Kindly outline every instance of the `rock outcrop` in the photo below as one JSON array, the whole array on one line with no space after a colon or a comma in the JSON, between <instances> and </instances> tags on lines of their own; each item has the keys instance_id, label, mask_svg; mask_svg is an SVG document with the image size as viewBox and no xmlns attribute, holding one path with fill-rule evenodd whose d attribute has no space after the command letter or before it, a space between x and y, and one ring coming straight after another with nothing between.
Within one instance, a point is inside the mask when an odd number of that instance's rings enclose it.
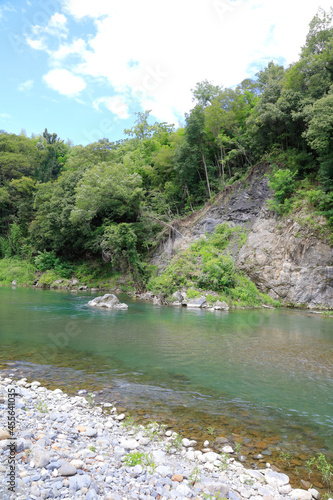
<instances>
[{"instance_id":1,"label":"rock outcrop","mask_svg":"<svg viewBox=\"0 0 333 500\"><path fill-rule=\"evenodd\" d=\"M227 188L217 197L212 205L208 204L199 211L179 222L166 240L162 243L153 256L152 263L158 265L159 269L163 270L175 253L186 249L195 241L212 233L218 224L227 223L232 227L239 225L247 231L247 241L240 249L236 244L231 250L237 266L265 293L287 305L304 306L311 308L333 308L333 249L326 241L304 223L301 224L291 217L279 217L267 208L267 200L272 194L268 186L267 169L264 165L253 170L245 180Z\"/></svg>"},{"instance_id":2,"label":"rock outcrop","mask_svg":"<svg viewBox=\"0 0 333 500\"><path fill-rule=\"evenodd\" d=\"M238 266L255 282L260 290L266 292L273 298L280 299L283 303L301 306L305 305L310 308L323 307L333 308L333 250L327 243L315 237L311 231L294 220L285 218L277 220L268 209L263 209L260 215L254 224L248 236L247 242L241 249L237 261Z\"/></svg>"},{"instance_id":3,"label":"rock outcrop","mask_svg":"<svg viewBox=\"0 0 333 500\"><path fill-rule=\"evenodd\" d=\"M103 308L119 310L124 310L128 309L128 305L124 303L120 303L119 299L113 294L106 294L103 296L99 296L88 302L88 306Z\"/></svg>"}]
</instances>

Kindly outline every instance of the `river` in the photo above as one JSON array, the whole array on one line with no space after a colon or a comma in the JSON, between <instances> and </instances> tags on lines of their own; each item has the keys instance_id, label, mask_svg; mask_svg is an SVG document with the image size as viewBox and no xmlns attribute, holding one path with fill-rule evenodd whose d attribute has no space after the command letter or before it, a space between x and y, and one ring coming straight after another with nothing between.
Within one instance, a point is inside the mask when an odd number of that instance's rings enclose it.
<instances>
[{"instance_id":1,"label":"river","mask_svg":"<svg viewBox=\"0 0 333 500\"><path fill-rule=\"evenodd\" d=\"M70 394L82 388L97 392L96 401L114 401L139 419L162 420L190 435L205 439L220 435L230 436L244 447L244 452L252 454L262 451L276 460L287 453L302 460L321 451L329 457L333 455L333 320L319 315L293 310L242 310L229 312L196 310L158 306L120 296L129 306L128 311L106 311L87 307L91 294L83 292L73 293L27 289L0 288L0 366L5 373L37 379L51 387L64 387Z\"/></svg>"}]
</instances>

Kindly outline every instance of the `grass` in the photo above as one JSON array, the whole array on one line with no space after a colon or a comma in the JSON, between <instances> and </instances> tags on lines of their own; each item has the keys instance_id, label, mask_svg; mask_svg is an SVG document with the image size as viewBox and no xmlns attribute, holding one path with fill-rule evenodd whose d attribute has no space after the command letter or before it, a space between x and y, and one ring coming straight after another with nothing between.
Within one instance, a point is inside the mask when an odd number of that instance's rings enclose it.
<instances>
[{"instance_id":1,"label":"grass","mask_svg":"<svg viewBox=\"0 0 333 500\"><path fill-rule=\"evenodd\" d=\"M10 285L14 279L18 285L32 285L35 280L35 275L36 269L34 265L25 260L15 257L6 258L0 259L0 286Z\"/></svg>"},{"instance_id":2,"label":"grass","mask_svg":"<svg viewBox=\"0 0 333 500\"><path fill-rule=\"evenodd\" d=\"M156 467L152 454L136 451L126 454L124 460L125 465L132 467L137 466L135 465L140 465L147 469L149 473L153 473L153 472Z\"/></svg>"},{"instance_id":3,"label":"grass","mask_svg":"<svg viewBox=\"0 0 333 500\"><path fill-rule=\"evenodd\" d=\"M42 413L48 413L49 411L47 405L47 404L44 400L40 399L38 399L35 404L35 409Z\"/></svg>"},{"instance_id":4,"label":"grass","mask_svg":"<svg viewBox=\"0 0 333 500\"><path fill-rule=\"evenodd\" d=\"M49 288L56 280L62 280L62 286L70 285L70 281L65 279L61 271L52 268L40 273L36 265L20 257L9 257L0 259L0 286L10 285L14 279L18 286L32 286L38 279L39 285L43 288ZM113 271L110 265L96 260L95 261L72 263L71 267L73 271L71 277L78 279L80 283L89 287L109 290L113 288L120 288L125 292L134 291L134 283L130 277L118 272Z\"/></svg>"},{"instance_id":5,"label":"grass","mask_svg":"<svg viewBox=\"0 0 333 500\"><path fill-rule=\"evenodd\" d=\"M238 307L259 307L263 304L276 306L280 305L278 301L274 301L268 295L260 293L255 284L237 269L232 254L232 248L240 247L246 242L246 232L238 226L232 228L226 223L217 226L214 233L193 243L187 251L177 253L161 275L150 279L147 286L148 290L156 294L162 294L167 297L171 297L173 293L181 288L187 288L187 297L191 299L206 294L206 299L211 305L218 300L227 302L229 306Z\"/></svg>"}]
</instances>

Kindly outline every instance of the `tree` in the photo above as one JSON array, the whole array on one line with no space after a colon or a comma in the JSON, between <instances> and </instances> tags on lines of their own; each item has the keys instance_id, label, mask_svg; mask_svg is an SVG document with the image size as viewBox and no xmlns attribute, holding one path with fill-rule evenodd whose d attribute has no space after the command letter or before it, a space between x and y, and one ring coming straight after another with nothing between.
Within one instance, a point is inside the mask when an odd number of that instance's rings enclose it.
<instances>
[{"instance_id":1,"label":"tree","mask_svg":"<svg viewBox=\"0 0 333 500\"><path fill-rule=\"evenodd\" d=\"M141 187L141 177L135 173L131 173L121 164L112 164L100 163L84 173L76 188L75 207L71 214L71 221L97 225L100 225L105 217L114 222L131 222L136 220L138 216L140 203L143 195Z\"/></svg>"},{"instance_id":2,"label":"tree","mask_svg":"<svg viewBox=\"0 0 333 500\"><path fill-rule=\"evenodd\" d=\"M210 184L206 159L206 155L205 132L204 127L205 119L203 109L201 105L196 105L189 114L186 114L186 121L185 136L189 147L192 151L192 155L198 157L196 158L201 160L204 167L205 176L207 185L208 196L211 200L211 193Z\"/></svg>"},{"instance_id":3,"label":"tree","mask_svg":"<svg viewBox=\"0 0 333 500\"><path fill-rule=\"evenodd\" d=\"M66 157L69 151L69 145L67 145L58 137L56 133L51 134L45 129L37 145L39 152L39 163L36 169L35 176L40 182L47 182L53 179L57 179L63 167L66 160Z\"/></svg>"},{"instance_id":4,"label":"tree","mask_svg":"<svg viewBox=\"0 0 333 500\"><path fill-rule=\"evenodd\" d=\"M333 189L333 85L332 87L332 93L328 94L317 101L311 106L307 108L308 128L304 135L308 143L314 151L319 155L320 165L319 175L324 184L327 189Z\"/></svg>"}]
</instances>

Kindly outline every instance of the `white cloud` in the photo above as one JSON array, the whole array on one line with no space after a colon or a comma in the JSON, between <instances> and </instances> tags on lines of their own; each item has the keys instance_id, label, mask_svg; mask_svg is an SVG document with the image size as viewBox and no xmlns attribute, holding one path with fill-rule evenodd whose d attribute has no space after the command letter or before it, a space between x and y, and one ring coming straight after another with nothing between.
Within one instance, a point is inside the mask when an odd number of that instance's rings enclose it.
<instances>
[{"instance_id":1,"label":"white cloud","mask_svg":"<svg viewBox=\"0 0 333 500\"><path fill-rule=\"evenodd\" d=\"M69 71L65 69L55 69L50 71L45 75L44 74L43 79L49 87L63 95L71 97L78 94L85 89L86 85L85 81L80 77L75 75Z\"/></svg>"},{"instance_id":2,"label":"white cloud","mask_svg":"<svg viewBox=\"0 0 333 500\"><path fill-rule=\"evenodd\" d=\"M102 97L95 100L93 104L95 109L99 110L101 104L105 106L111 112L121 119L125 119L129 118L128 107L123 96L116 95L112 97Z\"/></svg>"},{"instance_id":3,"label":"white cloud","mask_svg":"<svg viewBox=\"0 0 333 500\"><path fill-rule=\"evenodd\" d=\"M60 38L66 37L68 32L67 26L67 19L65 15L58 13L56 13L51 16L46 26L35 25L31 28L33 33L38 36L43 36L47 35L56 36Z\"/></svg>"},{"instance_id":4,"label":"white cloud","mask_svg":"<svg viewBox=\"0 0 333 500\"><path fill-rule=\"evenodd\" d=\"M255 61L284 60L289 64L297 59L308 29L308 24L317 11L316 1L311 0L307 2L284 0L274 4L271 0L236 0L171 0L163 6L155 0L129 0L125 1L111 0L65 0L66 13L78 19L88 16L94 20L97 32L87 45L88 49L81 53L82 63L75 68L78 73L96 78L105 78L116 91L144 108L150 107L157 118L173 122L192 106L191 90L198 81L207 79L224 86L233 86L249 76L249 65ZM129 63L136 60L135 65ZM324 4L330 1L323 0Z\"/></svg>"},{"instance_id":5,"label":"white cloud","mask_svg":"<svg viewBox=\"0 0 333 500\"><path fill-rule=\"evenodd\" d=\"M92 2L88 0L64 0L64 6L66 11L71 15L78 19L81 19L87 16L96 19L105 16L109 16L117 12L117 7L119 2L114 0L95 0Z\"/></svg>"},{"instance_id":6,"label":"white cloud","mask_svg":"<svg viewBox=\"0 0 333 500\"><path fill-rule=\"evenodd\" d=\"M26 40L29 46L34 49L37 50L46 50L47 52L47 47L43 39L36 39L26 38Z\"/></svg>"},{"instance_id":7,"label":"white cloud","mask_svg":"<svg viewBox=\"0 0 333 500\"><path fill-rule=\"evenodd\" d=\"M52 58L54 63L61 61L67 57L74 54L83 54L83 53L86 48L86 43L81 37L80 39L74 40L73 43L69 44L64 44L60 46L57 50L52 53Z\"/></svg>"},{"instance_id":8,"label":"white cloud","mask_svg":"<svg viewBox=\"0 0 333 500\"><path fill-rule=\"evenodd\" d=\"M6 113L0 113L0 118L6 120L11 118L11 115Z\"/></svg>"},{"instance_id":9,"label":"white cloud","mask_svg":"<svg viewBox=\"0 0 333 500\"><path fill-rule=\"evenodd\" d=\"M83 78L93 83L106 82L117 96L95 98L99 91L98 84L94 88L95 96L90 99L97 110L102 105L121 118L127 117L130 108L152 109L152 114L160 120L177 123L177 119L193 106L191 90L197 82L207 79L226 87L232 86L252 75L253 69L257 71L271 59L289 64L297 60L308 30L308 24L319 8L316 0L281 0L277 3L270 0L170 0L166 3L149 0L62 0L63 11L53 15L45 28L35 27L35 36L27 40L31 47L49 53L51 65L55 66L67 64L68 70L63 80L59 76L61 69L50 71L44 80L53 88L64 95L75 95L86 87ZM80 23L87 17L93 21L94 31L76 38L72 37L69 28L74 20ZM57 37L58 43L57 48L50 50L44 40ZM321 6L327 11L330 7L330 0L321 0ZM74 56L78 62L74 65L69 56Z\"/></svg>"},{"instance_id":10,"label":"white cloud","mask_svg":"<svg viewBox=\"0 0 333 500\"><path fill-rule=\"evenodd\" d=\"M27 80L19 85L18 87L18 91L23 92L24 92L28 91L32 89L34 84L34 81L30 79L31 80Z\"/></svg>"}]
</instances>

